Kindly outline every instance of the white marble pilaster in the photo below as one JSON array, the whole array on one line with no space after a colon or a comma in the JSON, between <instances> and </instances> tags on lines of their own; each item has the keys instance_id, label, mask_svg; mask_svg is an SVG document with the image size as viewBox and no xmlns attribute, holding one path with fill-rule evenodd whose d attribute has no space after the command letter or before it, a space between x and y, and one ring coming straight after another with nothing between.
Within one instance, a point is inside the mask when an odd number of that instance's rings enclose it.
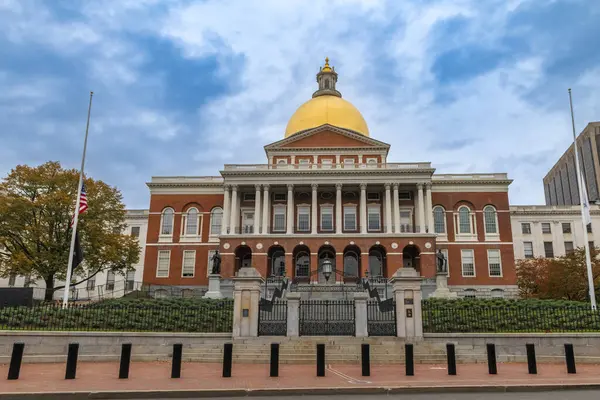
<instances>
[{"instance_id":1,"label":"white marble pilaster","mask_svg":"<svg viewBox=\"0 0 600 400\"><path fill-rule=\"evenodd\" d=\"M260 234L260 228L261 200L261 185L256 183L255 188L255 207L254 224L253 233L257 235Z\"/></svg>"},{"instance_id":2,"label":"white marble pilaster","mask_svg":"<svg viewBox=\"0 0 600 400\"><path fill-rule=\"evenodd\" d=\"M367 216L366 195L366 191L367 185L365 184L360 184L360 220L359 218L360 224L360 230L361 234L367 233Z\"/></svg>"},{"instance_id":3,"label":"white marble pilaster","mask_svg":"<svg viewBox=\"0 0 600 400\"><path fill-rule=\"evenodd\" d=\"M317 234L318 218L318 205L317 196L318 184L314 183L312 185L311 183L312 192L311 215L311 234Z\"/></svg>"},{"instance_id":4,"label":"white marble pilaster","mask_svg":"<svg viewBox=\"0 0 600 400\"><path fill-rule=\"evenodd\" d=\"M269 224L270 206L269 185L264 183L263 188L263 201L262 224L262 234L268 234L270 230L269 229Z\"/></svg>"},{"instance_id":5,"label":"white marble pilaster","mask_svg":"<svg viewBox=\"0 0 600 400\"><path fill-rule=\"evenodd\" d=\"M287 184L287 215L286 234L293 234L294 220L294 199L293 184Z\"/></svg>"},{"instance_id":6,"label":"white marble pilaster","mask_svg":"<svg viewBox=\"0 0 600 400\"><path fill-rule=\"evenodd\" d=\"M231 187L232 193L231 197L230 226L230 233L235 234L239 218L238 215L238 211L239 211L237 198L238 198L238 185L232 185Z\"/></svg>"},{"instance_id":7,"label":"white marble pilaster","mask_svg":"<svg viewBox=\"0 0 600 400\"><path fill-rule=\"evenodd\" d=\"M341 234L342 232L342 183L338 183L334 186L336 186L336 215L335 222L336 230L336 234Z\"/></svg>"},{"instance_id":8,"label":"white marble pilaster","mask_svg":"<svg viewBox=\"0 0 600 400\"><path fill-rule=\"evenodd\" d=\"M385 221L386 225L385 230L386 233L392 233L392 225L391 202L391 193L390 195L391 184L387 183L384 185L385 189L385 197L386 195L385 204Z\"/></svg>"},{"instance_id":9,"label":"white marble pilaster","mask_svg":"<svg viewBox=\"0 0 600 400\"><path fill-rule=\"evenodd\" d=\"M417 184L418 192L419 224L419 230L420 234L425 232L425 228L424 228L426 223L425 218L424 196L423 191L423 185L424 184L421 183Z\"/></svg>"},{"instance_id":10,"label":"white marble pilaster","mask_svg":"<svg viewBox=\"0 0 600 400\"><path fill-rule=\"evenodd\" d=\"M396 182L393 185L393 205L394 227L394 233L400 233L400 229L399 198L399 186Z\"/></svg>"},{"instance_id":11,"label":"white marble pilaster","mask_svg":"<svg viewBox=\"0 0 600 400\"><path fill-rule=\"evenodd\" d=\"M433 225L432 200L431 187L431 183L426 183L425 187L426 189L426 211L425 209L427 223L426 221L426 227L428 232L434 232Z\"/></svg>"},{"instance_id":12,"label":"white marble pilaster","mask_svg":"<svg viewBox=\"0 0 600 400\"><path fill-rule=\"evenodd\" d=\"M224 187L224 193L223 212L221 228L221 234L224 235L229 232L230 220L230 185L226 184Z\"/></svg>"}]
</instances>

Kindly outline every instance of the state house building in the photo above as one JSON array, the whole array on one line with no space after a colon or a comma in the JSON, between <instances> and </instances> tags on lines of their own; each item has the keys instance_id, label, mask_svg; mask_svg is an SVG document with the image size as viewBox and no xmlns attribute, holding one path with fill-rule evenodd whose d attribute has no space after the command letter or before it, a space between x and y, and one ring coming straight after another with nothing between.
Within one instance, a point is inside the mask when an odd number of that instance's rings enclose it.
<instances>
[{"instance_id":1,"label":"state house building","mask_svg":"<svg viewBox=\"0 0 600 400\"><path fill-rule=\"evenodd\" d=\"M463 296L485 296L511 297L517 294L508 194L511 181L506 174L436 174L430 162L389 162L388 155L390 145L373 138L362 115L337 89L338 73L326 62L316 76L318 87L311 99L299 107L291 117L281 140L265 145L266 159L263 165L224 165L219 177L153 177L149 185L151 196L143 283L191 289L207 287L212 255L217 249L222 256L221 273L224 284L243 266L254 266L265 278L284 275L306 285L355 284L361 277L382 278L391 277L397 269L412 266L425 278L424 287L435 282L437 249L441 250L448 258L449 288ZM335 273L327 279L319 268L325 258L332 262Z\"/></svg>"}]
</instances>

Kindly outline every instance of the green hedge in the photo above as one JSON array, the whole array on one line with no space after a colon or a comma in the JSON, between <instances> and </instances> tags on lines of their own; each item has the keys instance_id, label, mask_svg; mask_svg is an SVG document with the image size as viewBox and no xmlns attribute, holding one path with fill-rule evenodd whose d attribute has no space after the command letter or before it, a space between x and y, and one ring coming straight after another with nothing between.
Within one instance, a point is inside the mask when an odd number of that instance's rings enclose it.
<instances>
[{"instance_id":1,"label":"green hedge","mask_svg":"<svg viewBox=\"0 0 600 400\"><path fill-rule=\"evenodd\" d=\"M46 305L31 307L9 307L0 309L0 329L11 330L71 330L94 331L139 331L162 332L194 332L215 333L232 331L233 307L233 301L229 299L221 300L197 299L171 299L157 300L137 299L111 300L85 305L76 305L63 310L60 306L52 305Z\"/></svg>"},{"instance_id":2,"label":"green hedge","mask_svg":"<svg viewBox=\"0 0 600 400\"><path fill-rule=\"evenodd\" d=\"M426 333L494 333L527 332L593 332L600 331L600 312L592 311L588 303L564 301L534 300L476 299L460 299L456 300L428 299L423 302L423 328Z\"/></svg>"}]
</instances>

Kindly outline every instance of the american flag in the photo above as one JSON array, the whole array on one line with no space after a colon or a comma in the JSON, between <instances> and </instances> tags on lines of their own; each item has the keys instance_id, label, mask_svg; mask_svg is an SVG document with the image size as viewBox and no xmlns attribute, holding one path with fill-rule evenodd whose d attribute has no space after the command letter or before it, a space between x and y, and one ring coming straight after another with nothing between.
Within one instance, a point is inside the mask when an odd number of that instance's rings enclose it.
<instances>
[{"instance_id":1,"label":"american flag","mask_svg":"<svg viewBox=\"0 0 600 400\"><path fill-rule=\"evenodd\" d=\"M85 189L85 184L82 184L81 194L79 200L79 212L78 210L79 215L83 214L87 209L88 207L86 190ZM71 222L71 226L73 226L74 222L74 217L73 217Z\"/></svg>"}]
</instances>

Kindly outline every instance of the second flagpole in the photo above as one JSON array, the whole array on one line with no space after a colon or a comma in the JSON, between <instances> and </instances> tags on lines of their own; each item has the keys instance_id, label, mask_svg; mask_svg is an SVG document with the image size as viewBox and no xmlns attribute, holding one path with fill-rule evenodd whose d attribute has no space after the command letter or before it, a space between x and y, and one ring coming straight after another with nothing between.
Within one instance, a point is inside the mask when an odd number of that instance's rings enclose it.
<instances>
[{"instance_id":1,"label":"second flagpole","mask_svg":"<svg viewBox=\"0 0 600 400\"><path fill-rule=\"evenodd\" d=\"M85 135L82 159L81 164L79 180L76 201L73 223L72 229L72 233L67 270L65 281L65 285L63 299L63 308L67 308L68 304L69 295L74 253L79 214L80 200L83 182L85 161L90 120L93 92L90 92L88 111Z\"/></svg>"}]
</instances>

